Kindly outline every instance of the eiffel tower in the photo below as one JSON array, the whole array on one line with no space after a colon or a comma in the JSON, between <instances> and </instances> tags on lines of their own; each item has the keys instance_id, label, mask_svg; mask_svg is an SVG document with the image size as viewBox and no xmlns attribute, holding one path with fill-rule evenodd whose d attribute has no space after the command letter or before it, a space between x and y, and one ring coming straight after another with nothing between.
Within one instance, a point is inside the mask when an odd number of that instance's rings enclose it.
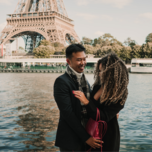
<instances>
[{"instance_id":1,"label":"eiffel tower","mask_svg":"<svg viewBox=\"0 0 152 152\"><path fill-rule=\"evenodd\" d=\"M70 44L73 41L80 42L79 38L76 33L74 29L74 27L73 20L68 17L63 1L64 0L19 0L15 10L13 14L8 14L7 23L6 27L3 30L0 35L0 44L6 45L12 43L16 38L21 37L24 39L25 45L25 50L28 52L32 52L35 47L37 47L38 43L43 39L49 40L49 41L53 43L56 42L66 45ZM9 55L11 53L8 51L6 51L5 55Z\"/></svg>"}]
</instances>

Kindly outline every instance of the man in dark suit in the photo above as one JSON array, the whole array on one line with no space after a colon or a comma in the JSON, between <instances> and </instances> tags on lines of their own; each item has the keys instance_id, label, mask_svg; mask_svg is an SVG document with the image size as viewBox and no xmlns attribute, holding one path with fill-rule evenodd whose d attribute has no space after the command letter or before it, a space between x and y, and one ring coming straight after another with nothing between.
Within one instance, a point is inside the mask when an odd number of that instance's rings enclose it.
<instances>
[{"instance_id":1,"label":"man in dark suit","mask_svg":"<svg viewBox=\"0 0 152 152\"><path fill-rule=\"evenodd\" d=\"M88 82L87 81L83 72L86 65L86 60L85 49L82 45L78 44L71 44L66 50L66 60L68 64L66 72L62 75L57 78L54 85L54 97L60 111L60 116L59 121L56 138L55 146L59 147L61 152L69 151L73 152L74 151L85 151L85 144L87 144L94 148L99 148L101 145L101 141L93 138L86 132L85 127L86 123L88 119L86 111L85 106L81 104L79 100L75 97L72 91L77 90L83 91L86 97L89 99L90 95L90 87Z\"/></svg>"}]
</instances>

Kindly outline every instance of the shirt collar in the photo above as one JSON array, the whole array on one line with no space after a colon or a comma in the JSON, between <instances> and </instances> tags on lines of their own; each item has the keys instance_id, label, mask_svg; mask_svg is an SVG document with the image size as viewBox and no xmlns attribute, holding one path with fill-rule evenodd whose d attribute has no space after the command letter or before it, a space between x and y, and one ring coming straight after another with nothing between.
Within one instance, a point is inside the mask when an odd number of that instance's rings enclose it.
<instances>
[{"instance_id":1,"label":"shirt collar","mask_svg":"<svg viewBox=\"0 0 152 152\"><path fill-rule=\"evenodd\" d=\"M69 66L69 67L75 74L78 79L80 79L82 77L83 73L79 73L75 71L72 67Z\"/></svg>"}]
</instances>

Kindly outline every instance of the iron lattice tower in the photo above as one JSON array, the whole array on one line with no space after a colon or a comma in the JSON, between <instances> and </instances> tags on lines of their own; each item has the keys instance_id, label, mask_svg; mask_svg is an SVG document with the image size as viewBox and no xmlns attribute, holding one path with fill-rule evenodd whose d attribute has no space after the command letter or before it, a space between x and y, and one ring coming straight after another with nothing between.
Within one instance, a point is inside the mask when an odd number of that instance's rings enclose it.
<instances>
[{"instance_id":1,"label":"iron lattice tower","mask_svg":"<svg viewBox=\"0 0 152 152\"><path fill-rule=\"evenodd\" d=\"M73 19L72 21L68 16L64 5L63 0L19 0L15 10L13 14L8 14L7 23L6 27L3 30L0 35L0 44L4 44L10 43L15 40L16 37L20 37L21 36L24 40L25 44L25 48L28 52L33 50L37 45L37 43L43 39L49 40L51 43L57 42L61 43L65 45L69 44L70 42L74 40L78 43L80 41L74 29Z\"/></svg>"}]
</instances>

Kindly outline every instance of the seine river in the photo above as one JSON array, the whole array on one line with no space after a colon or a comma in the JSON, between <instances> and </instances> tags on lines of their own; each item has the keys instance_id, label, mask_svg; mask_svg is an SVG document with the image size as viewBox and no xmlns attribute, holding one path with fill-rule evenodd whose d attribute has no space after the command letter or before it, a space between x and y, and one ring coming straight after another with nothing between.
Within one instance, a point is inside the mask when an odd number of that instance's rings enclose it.
<instances>
[{"instance_id":1,"label":"seine river","mask_svg":"<svg viewBox=\"0 0 152 152\"><path fill-rule=\"evenodd\" d=\"M9 74L1 73L0 76L0 152L10 152L14 151L23 152L33 152L37 151L44 152L51 151L53 152L58 151L58 148L54 146L54 142L55 138L58 121L58 116L59 112L53 97L53 87L54 81L60 74L25 74L27 73L19 74ZM152 150L152 75L148 74L130 74L129 95L124 109L120 113L119 121L121 136L121 146L120 151L123 152L151 152ZM91 85L93 82L93 75L86 75Z\"/></svg>"}]
</instances>

